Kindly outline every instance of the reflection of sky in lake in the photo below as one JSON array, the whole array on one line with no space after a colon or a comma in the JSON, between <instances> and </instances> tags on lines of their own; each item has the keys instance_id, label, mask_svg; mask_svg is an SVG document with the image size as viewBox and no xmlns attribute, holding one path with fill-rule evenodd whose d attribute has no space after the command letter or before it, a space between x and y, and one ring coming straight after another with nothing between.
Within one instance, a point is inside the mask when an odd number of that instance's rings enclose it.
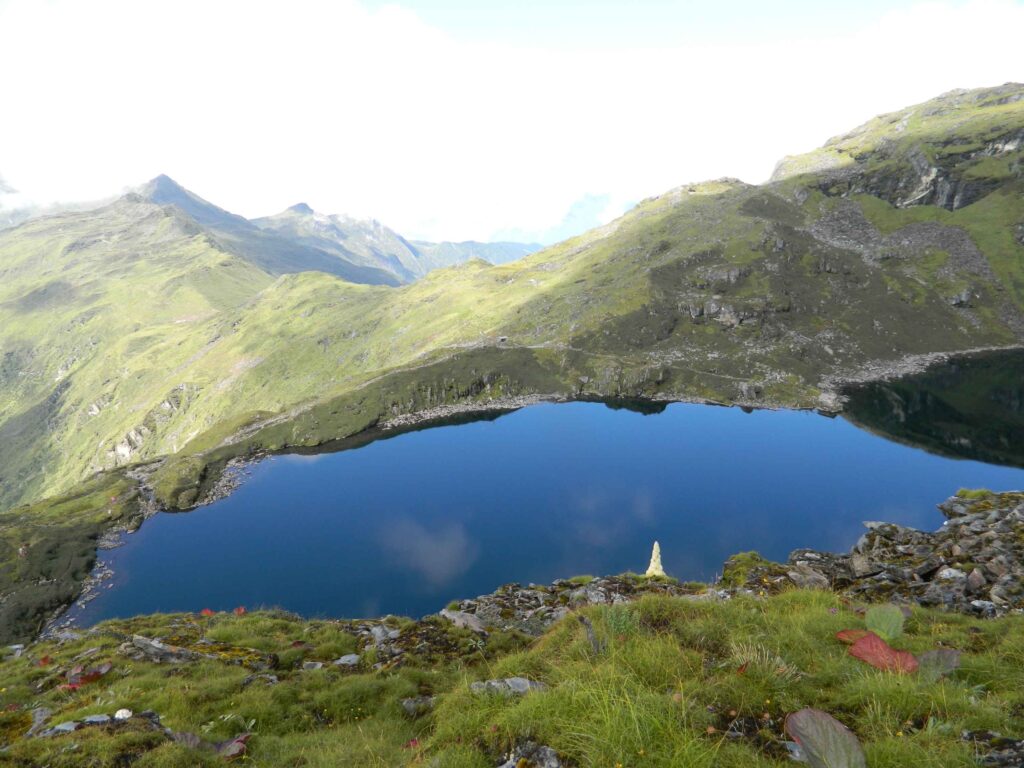
<instances>
[{"instance_id":1,"label":"reflection of sky in lake","mask_svg":"<svg viewBox=\"0 0 1024 768\"><path fill-rule=\"evenodd\" d=\"M115 585L86 609L84 621L151 611L274 605L313 615L362 616L388 612L419 615L440 609L452 598L475 596L512 581L541 582L582 573L603 574L645 569L652 540L660 539L666 571L680 578L711 579L729 554L753 548L776 560L803 546L845 551L856 541L864 520L882 519L931 529L942 523L934 505L961 487L1024 488L1024 471L942 458L878 438L843 421L810 413L756 411L676 404L660 414L645 416L595 403L535 406L497 419L409 433L345 452L318 456L281 456L263 462L234 496L192 513L156 516L117 550L102 555L116 569Z\"/></svg>"}]
</instances>

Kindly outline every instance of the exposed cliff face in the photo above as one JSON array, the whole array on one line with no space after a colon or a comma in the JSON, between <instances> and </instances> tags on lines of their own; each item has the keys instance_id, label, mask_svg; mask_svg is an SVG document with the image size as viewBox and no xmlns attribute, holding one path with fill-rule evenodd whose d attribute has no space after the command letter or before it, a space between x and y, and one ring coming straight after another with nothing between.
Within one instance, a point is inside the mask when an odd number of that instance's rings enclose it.
<instances>
[{"instance_id":1,"label":"exposed cliff face","mask_svg":"<svg viewBox=\"0 0 1024 768\"><path fill-rule=\"evenodd\" d=\"M778 165L772 179L778 181L805 173L818 176L812 183L825 194L845 196L868 193L899 207L924 205L956 210L972 204L1007 182L1024 178L1024 128L1020 125L1024 107L1021 85L1012 83L997 88L974 91L954 91L924 104L877 118L844 135L830 140L824 147L808 155L787 158Z\"/></svg>"}]
</instances>

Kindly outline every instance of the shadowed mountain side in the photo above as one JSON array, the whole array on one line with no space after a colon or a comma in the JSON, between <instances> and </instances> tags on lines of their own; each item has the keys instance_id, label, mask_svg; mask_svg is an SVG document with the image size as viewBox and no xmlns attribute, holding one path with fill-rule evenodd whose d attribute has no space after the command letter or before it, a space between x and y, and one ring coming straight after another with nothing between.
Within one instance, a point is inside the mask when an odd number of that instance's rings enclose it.
<instances>
[{"instance_id":1,"label":"shadowed mountain side","mask_svg":"<svg viewBox=\"0 0 1024 768\"><path fill-rule=\"evenodd\" d=\"M876 383L854 388L850 392L845 412L852 421L878 434L943 455L1020 467L1024 467L1024 352L1011 355L984 355L968 358L894 382Z\"/></svg>"}]
</instances>

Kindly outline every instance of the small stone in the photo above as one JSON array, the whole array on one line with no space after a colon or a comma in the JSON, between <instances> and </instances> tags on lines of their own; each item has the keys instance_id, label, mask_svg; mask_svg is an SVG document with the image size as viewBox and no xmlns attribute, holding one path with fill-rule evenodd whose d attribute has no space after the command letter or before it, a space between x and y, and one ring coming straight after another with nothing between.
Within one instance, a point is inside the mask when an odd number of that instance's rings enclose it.
<instances>
[{"instance_id":1,"label":"small stone","mask_svg":"<svg viewBox=\"0 0 1024 768\"><path fill-rule=\"evenodd\" d=\"M339 658L332 662L335 666L351 668L357 666L361 658L359 654L353 654L347 654Z\"/></svg>"},{"instance_id":2,"label":"small stone","mask_svg":"<svg viewBox=\"0 0 1024 768\"><path fill-rule=\"evenodd\" d=\"M45 735L59 735L73 732L79 728L80 724L76 721L66 721L57 725L42 734Z\"/></svg>"},{"instance_id":3,"label":"small stone","mask_svg":"<svg viewBox=\"0 0 1024 768\"><path fill-rule=\"evenodd\" d=\"M407 716L411 718L416 718L426 714L434 708L435 698L432 696L416 696L418 697L405 698L401 700L401 705Z\"/></svg>"},{"instance_id":4,"label":"small stone","mask_svg":"<svg viewBox=\"0 0 1024 768\"><path fill-rule=\"evenodd\" d=\"M315 661L305 661L302 665L302 670L310 670L310 671L322 669L324 665L323 662Z\"/></svg>"},{"instance_id":5,"label":"small stone","mask_svg":"<svg viewBox=\"0 0 1024 768\"><path fill-rule=\"evenodd\" d=\"M92 715L85 717L82 721L84 725L103 725L109 723L111 720L110 716L103 714L96 715Z\"/></svg>"},{"instance_id":6,"label":"small stone","mask_svg":"<svg viewBox=\"0 0 1024 768\"><path fill-rule=\"evenodd\" d=\"M508 755L506 762L502 763L498 768L519 768L524 765L533 768L563 768L563 764L558 757L554 749L550 747L536 744L528 741L515 747Z\"/></svg>"},{"instance_id":7,"label":"small stone","mask_svg":"<svg viewBox=\"0 0 1024 768\"><path fill-rule=\"evenodd\" d=\"M262 673L264 674L255 674L247 676L242 682L242 687L243 689L258 681L262 681L267 685L276 685L280 681L276 675Z\"/></svg>"},{"instance_id":8,"label":"small stone","mask_svg":"<svg viewBox=\"0 0 1024 768\"><path fill-rule=\"evenodd\" d=\"M129 719L133 716L132 710L125 708L121 708L116 711L114 715L114 721L123 721Z\"/></svg>"},{"instance_id":9,"label":"small stone","mask_svg":"<svg viewBox=\"0 0 1024 768\"><path fill-rule=\"evenodd\" d=\"M935 577L937 580L948 581L957 581L966 579L967 575L962 571L958 569L950 567L946 567L938 571Z\"/></svg>"},{"instance_id":10,"label":"small stone","mask_svg":"<svg viewBox=\"0 0 1024 768\"><path fill-rule=\"evenodd\" d=\"M879 573L883 569L875 564L864 554L858 553L851 556L850 561L850 566L854 576L858 578L862 578Z\"/></svg>"},{"instance_id":11,"label":"small stone","mask_svg":"<svg viewBox=\"0 0 1024 768\"><path fill-rule=\"evenodd\" d=\"M975 594L981 592L987 584L986 578L979 568L975 567L967 577L967 592Z\"/></svg>"},{"instance_id":12,"label":"small stone","mask_svg":"<svg viewBox=\"0 0 1024 768\"><path fill-rule=\"evenodd\" d=\"M471 691L475 693L496 693L505 696L522 696L528 693L547 690L547 684L520 677L507 678L473 682L470 686Z\"/></svg>"},{"instance_id":13,"label":"small stone","mask_svg":"<svg viewBox=\"0 0 1024 768\"><path fill-rule=\"evenodd\" d=\"M439 615L446 619L459 628L467 629L482 634L486 633L483 623L476 615L466 612L443 609Z\"/></svg>"},{"instance_id":14,"label":"small stone","mask_svg":"<svg viewBox=\"0 0 1024 768\"><path fill-rule=\"evenodd\" d=\"M544 684L521 677L505 678L505 682L515 695L522 695L535 690L544 690L548 687Z\"/></svg>"},{"instance_id":15,"label":"small stone","mask_svg":"<svg viewBox=\"0 0 1024 768\"><path fill-rule=\"evenodd\" d=\"M25 735L29 737L33 736L41 730L43 725L49 720L52 715L52 711L44 707L39 707L32 710L32 724L29 730Z\"/></svg>"},{"instance_id":16,"label":"small stone","mask_svg":"<svg viewBox=\"0 0 1024 768\"><path fill-rule=\"evenodd\" d=\"M996 614L996 604L990 601L980 600L972 600L970 604L972 611L985 618L993 618Z\"/></svg>"},{"instance_id":17,"label":"small stone","mask_svg":"<svg viewBox=\"0 0 1024 768\"><path fill-rule=\"evenodd\" d=\"M819 589L828 590L830 586L829 580L820 572L808 566L803 565L799 565L787 572L787 575L794 584L798 587L806 589Z\"/></svg>"}]
</instances>

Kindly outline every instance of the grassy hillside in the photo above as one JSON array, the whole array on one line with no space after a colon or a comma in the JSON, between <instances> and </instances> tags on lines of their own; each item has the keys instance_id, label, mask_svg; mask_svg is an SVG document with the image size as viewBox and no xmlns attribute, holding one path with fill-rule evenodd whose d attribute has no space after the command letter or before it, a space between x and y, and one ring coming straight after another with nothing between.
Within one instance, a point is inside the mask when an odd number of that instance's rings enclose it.
<instances>
[{"instance_id":1,"label":"grassy hillside","mask_svg":"<svg viewBox=\"0 0 1024 768\"><path fill-rule=\"evenodd\" d=\"M128 198L99 212L38 220L1 233L0 504L7 505L67 490L95 470L171 455L189 458L167 466L172 490L196 483L209 461L255 448L314 444L349 434L383 419L444 403L522 393L693 398L758 405L837 407L831 382L868 367L899 362L905 355L1018 344L1024 339L1024 195L1014 136L1024 129L1024 87L1014 86L941 98L910 110L908 119L881 118L804 161L790 160L778 180L761 188L727 180L685 186L644 202L612 224L503 266L476 262L433 272L417 283L397 289L355 284L315 271L275 276L244 255L244 242L224 243L183 212ZM968 205L929 204L888 194L887 179L911 178L918 155L937 160L941 178L983 179L986 193Z\"/></svg>"},{"instance_id":2,"label":"grassy hillside","mask_svg":"<svg viewBox=\"0 0 1024 768\"><path fill-rule=\"evenodd\" d=\"M894 647L918 654L938 648L960 651L960 667L943 677L878 670L852 657L834 633L866 626L854 608L830 593L796 590L769 597L731 599L648 597L630 604L586 608L577 614L591 623L592 636L574 613L536 640L499 631L483 637L435 619L416 622L391 618L382 623L392 645L416 649L381 665L368 633L374 622L304 621L282 613L153 616L109 622L80 638L34 644L23 655L0 662L0 744L10 744L2 759L11 766L177 766L224 765L213 746L249 733L245 762L263 766L429 765L441 768L480 768L502 764L510 752L531 742L552 748L564 765L601 768L688 767L745 768L789 765L785 716L806 706L825 710L857 734L872 768L966 768L994 749L984 732L1022 733L1024 627L1020 615L988 621L915 608ZM25 738L35 711L47 710L35 732L91 716L109 716L125 707L133 716L46 737ZM523 676L546 687L520 696L473 691L472 681ZM180 657L156 664L138 650L153 637L177 647ZM352 653L360 655L349 667L331 662Z\"/></svg>"}]
</instances>

